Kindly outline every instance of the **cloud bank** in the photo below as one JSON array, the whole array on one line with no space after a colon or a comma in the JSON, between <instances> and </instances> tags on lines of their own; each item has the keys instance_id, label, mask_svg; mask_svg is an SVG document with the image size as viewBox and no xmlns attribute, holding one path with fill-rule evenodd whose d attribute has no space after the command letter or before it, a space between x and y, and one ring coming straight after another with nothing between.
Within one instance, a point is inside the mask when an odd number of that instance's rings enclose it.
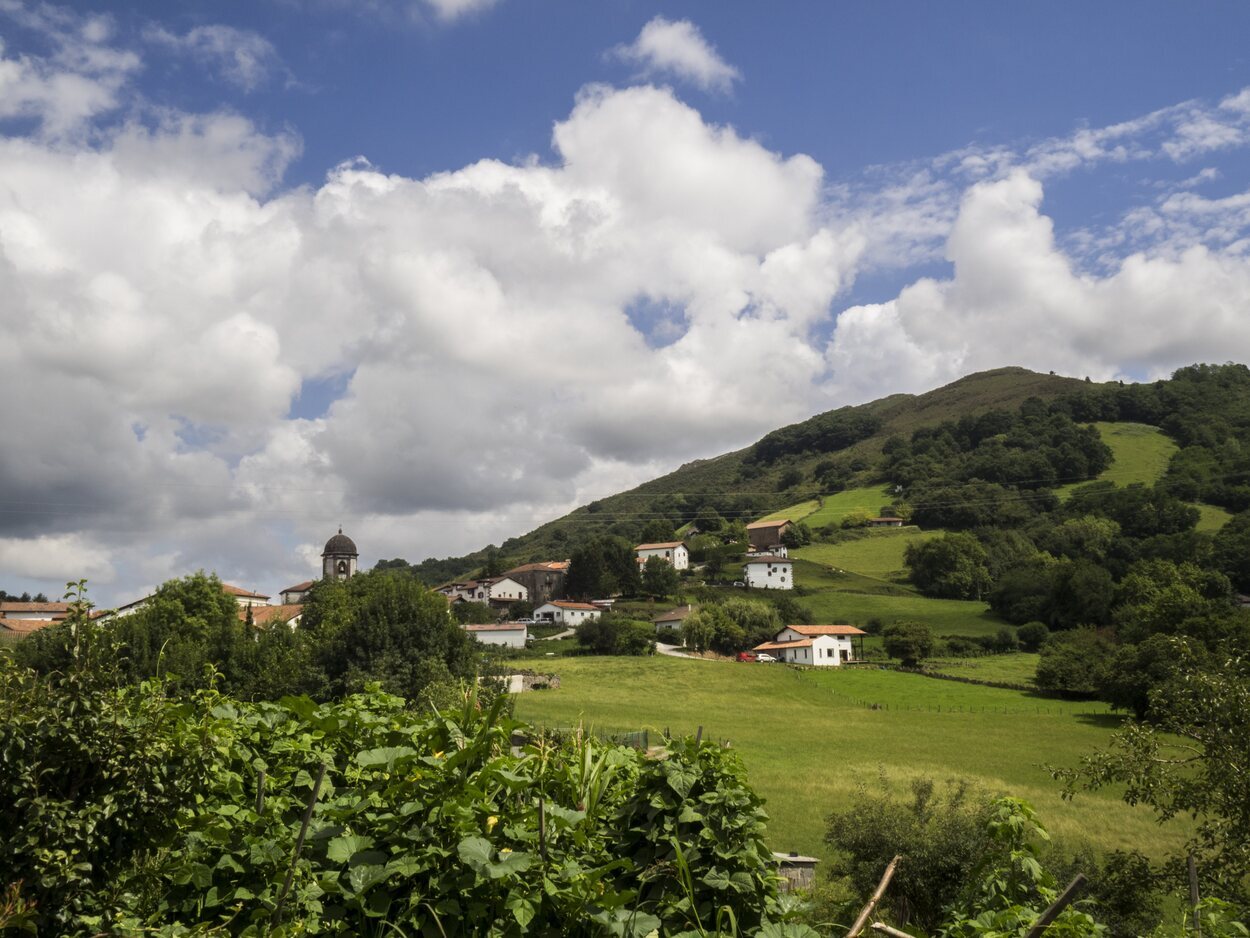
<instances>
[{"instance_id":1,"label":"cloud bank","mask_svg":"<svg viewBox=\"0 0 1250 938\"><path fill-rule=\"evenodd\" d=\"M1191 361L1250 357L1250 259L1247 255L1250 193L1203 194L1214 174L1190 162L1246 143L1246 92L1211 105L1191 101L1125 124L1022 147L940 154L924 165L876 168L859 181L830 181L809 155L778 153L732 128L712 123L666 88L588 85L553 129L549 153L513 162L489 159L419 179L385 171L360 158L332 168L318 187L284 188L283 172L301 148L292 132L268 133L237 113L178 113L146 106L130 84L142 62L112 45L107 21L61 18L44 26L57 40L49 57L0 56L0 98L26 126L0 137L0 390L6 446L0 449L0 562L11 576L56 582L86 574L107 585L103 600L124 600L167 577L204 565L243 585L271 592L310 575L322 541L342 522L371 559L457 554L523 531L579 503L624 488L690 459L726 451L810 413L900 390L923 390L975 369L1012 364L1098 378L1161 374ZM1060 233L1045 211L1046 186L1102 162L1183 163L1194 171L1098 231ZM906 285L885 302L850 305L845 297L859 276L894 269ZM346 389L323 411L291 416L302 390L325 383ZM937 263L943 273L908 277L912 265Z\"/></svg>"}]
</instances>

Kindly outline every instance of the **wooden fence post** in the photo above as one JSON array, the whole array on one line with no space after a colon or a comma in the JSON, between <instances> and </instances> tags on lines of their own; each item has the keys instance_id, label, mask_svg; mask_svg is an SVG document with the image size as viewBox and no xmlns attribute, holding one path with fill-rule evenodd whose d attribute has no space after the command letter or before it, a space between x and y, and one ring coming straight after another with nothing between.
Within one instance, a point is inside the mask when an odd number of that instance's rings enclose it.
<instances>
[{"instance_id":1,"label":"wooden fence post","mask_svg":"<svg viewBox=\"0 0 1250 938\"><path fill-rule=\"evenodd\" d=\"M1057 898L1039 917L1027 934L1025 938L1039 938L1046 929L1085 887L1087 880L1084 874L1079 873Z\"/></svg>"},{"instance_id":2,"label":"wooden fence post","mask_svg":"<svg viewBox=\"0 0 1250 938\"><path fill-rule=\"evenodd\" d=\"M862 931L869 918L883 895L890 882L902 857L897 854L888 865L876 889L848 932L845 938L856 938Z\"/></svg>"}]
</instances>

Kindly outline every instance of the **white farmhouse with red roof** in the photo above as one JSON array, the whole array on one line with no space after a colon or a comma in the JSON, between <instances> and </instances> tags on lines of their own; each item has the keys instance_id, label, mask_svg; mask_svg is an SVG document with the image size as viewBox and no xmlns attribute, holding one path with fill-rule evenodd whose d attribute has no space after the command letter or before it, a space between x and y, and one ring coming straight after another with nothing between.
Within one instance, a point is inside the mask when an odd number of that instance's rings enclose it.
<instances>
[{"instance_id":1,"label":"white farmhouse with red roof","mask_svg":"<svg viewBox=\"0 0 1250 938\"><path fill-rule=\"evenodd\" d=\"M756 653L766 653L785 663L800 664L820 667L837 666L856 660L853 639L860 637L862 650L862 638L866 633L854 626L843 624L825 624L821 625L790 625L781 630L772 641L760 644L753 649Z\"/></svg>"}]
</instances>

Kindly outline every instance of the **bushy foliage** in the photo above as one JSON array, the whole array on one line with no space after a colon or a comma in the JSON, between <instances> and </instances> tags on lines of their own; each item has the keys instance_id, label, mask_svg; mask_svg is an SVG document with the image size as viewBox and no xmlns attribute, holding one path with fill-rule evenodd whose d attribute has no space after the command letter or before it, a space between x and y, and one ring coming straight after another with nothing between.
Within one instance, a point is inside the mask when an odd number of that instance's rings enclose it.
<instances>
[{"instance_id":1,"label":"bushy foliage","mask_svg":"<svg viewBox=\"0 0 1250 938\"><path fill-rule=\"evenodd\" d=\"M861 786L849 808L829 815L825 840L834 850L829 872L832 877L846 877L855 893L868 896L895 854L904 856L884 900L884 907L896 922L914 925L927 932L940 924L952 895L960 890L991 844L986 828L992 804L984 793L971 791L965 783L951 784L940 790L930 778L912 781L909 801L894 798L884 778L881 791L874 793Z\"/></svg>"},{"instance_id":2,"label":"bushy foliage","mask_svg":"<svg viewBox=\"0 0 1250 938\"><path fill-rule=\"evenodd\" d=\"M857 408L845 407L769 433L753 446L751 459L759 463L770 463L786 455L832 452L845 448L876 433L880 426L880 419Z\"/></svg>"},{"instance_id":3,"label":"bushy foliage","mask_svg":"<svg viewBox=\"0 0 1250 938\"><path fill-rule=\"evenodd\" d=\"M1056 769L1055 774L1066 781L1069 795L1079 787L1123 786L1125 801L1150 805L1162 820L1185 814L1196 820L1196 832L1188 848L1196 854L1207 893L1250 909L1250 757L1250 660L1244 647L1197 670L1185 670L1151 689L1150 701L1157 724L1131 723L1113 737L1112 746L1085 759L1079 769Z\"/></svg>"},{"instance_id":4,"label":"bushy foliage","mask_svg":"<svg viewBox=\"0 0 1250 938\"><path fill-rule=\"evenodd\" d=\"M923 659L932 656L936 644L930 627L924 623L912 621L904 621L888 625L883 632L883 645L886 651L891 657L900 659L905 666L914 667Z\"/></svg>"},{"instance_id":5,"label":"bushy foliage","mask_svg":"<svg viewBox=\"0 0 1250 938\"><path fill-rule=\"evenodd\" d=\"M1104 684L1105 670L1113 653L1113 644L1109 636L1096 630L1085 628L1053 634L1042 647L1035 677L1035 681L1040 688L1090 696L1095 695Z\"/></svg>"},{"instance_id":6,"label":"bushy foliage","mask_svg":"<svg viewBox=\"0 0 1250 938\"><path fill-rule=\"evenodd\" d=\"M677 591L680 581L678 572L670 562L658 556L649 556L643 566L640 588L643 594L657 598L664 598L672 595Z\"/></svg>"},{"instance_id":7,"label":"bushy foliage","mask_svg":"<svg viewBox=\"0 0 1250 938\"><path fill-rule=\"evenodd\" d=\"M912 543L907 546L904 558L913 583L924 595L954 599L978 599L989 590L992 580L987 566L988 558L986 551L975 537L966 533L953 533L927 541Z\"/></svg>"},{"instance_id":8,"label":"bushy foliage","mask_svg":"<svg viewBox=\"0 0 1250 938\"><path fill-rule=\"evenodd\" d=\"M0 660L0 842L0 879L22 882L21 904L47 934L185 934L187 928L221 934L644 935L658 928L673 934L730 914L748 934L777 914L775 872L763 836L765 816L734 755L714 744L675 740L662 760L577 734L563 742L538 738L513 755L513 734L524 728L505 716L502 697L490 706L469 693L456 713L416 717L400 699L373 688L339 702L319 705L304 697L251 705L224 698L210 687L187 697L170 697L164 681L124 688L90 669L44 679Z\"/></svg>"},{"instance_id":9,"label":"bushy foliage","mask_svg":"<svg viewBox=\"0 0 1250 938\"><path fill-rule=\"evenodd\" d=\"M650 623L630 619L624 616L604 612L599 617L585 621L577 626L576 635L579 645L593 654L634 656L653 654L655 650L655 629Z\"/></svg>"}]
</instances>

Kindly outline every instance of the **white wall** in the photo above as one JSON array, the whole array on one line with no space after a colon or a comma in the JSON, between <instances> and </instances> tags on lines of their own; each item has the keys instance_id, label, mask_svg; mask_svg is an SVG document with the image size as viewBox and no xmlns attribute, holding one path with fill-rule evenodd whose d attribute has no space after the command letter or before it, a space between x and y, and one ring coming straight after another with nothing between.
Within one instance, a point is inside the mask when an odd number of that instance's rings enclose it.
<instances>
[{"instance_id":1,"label":"white wall","mask_svg":"<svg viewBox=\"0 0 1250 938\"><path fill-rule=\"evenodd\" d=\"M689 551L683 544L675 548L656 548L636 551L640 564L645 564L647 558L656 556L667 561L677 570L686 570L689 566Z\"/></svg>"},{"instance_id":2,"label":"white wall","mask_svg":"<svg viewBox=\"0 0 1250 938\"><path fill-rule=\"evenodd\" d=\"M479 642L484 644L516 648L524 648L527 636L527 629L519 629L515 630L481 631L472 631L468 633Z\"/></svg>"},{"instance_id":3,"label":"white wall","mask_svg":"<svg viewBox=\"0 0 1250 938\"><path fill-rule=\"evenodd\" d=\"M780 562L771 564L759 563L749 563L744 566L744 580L749 588L786 589L793 589L793 564L786 562Z\"/></svg>"}]
</instances>

